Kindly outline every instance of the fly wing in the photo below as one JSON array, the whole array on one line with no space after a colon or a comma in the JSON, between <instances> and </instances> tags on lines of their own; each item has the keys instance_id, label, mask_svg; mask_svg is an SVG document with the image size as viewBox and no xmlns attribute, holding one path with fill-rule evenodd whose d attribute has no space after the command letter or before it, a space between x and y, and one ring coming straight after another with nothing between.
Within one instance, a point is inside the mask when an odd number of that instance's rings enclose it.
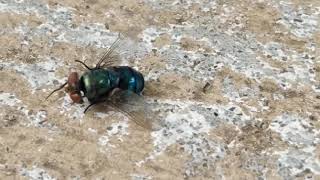
<instances>
[{"instance_id":1,"label":"fly wing","mask_svg":"<svg viewBox=\"0 0 320 180\"><path fill-rule=\"evenodd\" d=\"M145 100L144 97L130 91L125 91L121 90L119 91L114 93L111 97L108 104L129 116L129 119L133 120L136 124L148 130L155 130L157 127L157 122L158 124L156 113L152 111L152 110Z\"/></svg>"},{"instance_id":2,"label":"fly wing","mask_svg":"<svg viewBox=\"0 0 320 180\"><path fill-rule=\"evenodd\" d=\"M118 46L119 48L120 42L122 39L122 38L119 34L117 38L107 50L103 53L98 62L96 65L96 68L104 68L112 65L118 60L116 60L114 55L113 54L114 51Z\"/></svg>"}]
</instances>

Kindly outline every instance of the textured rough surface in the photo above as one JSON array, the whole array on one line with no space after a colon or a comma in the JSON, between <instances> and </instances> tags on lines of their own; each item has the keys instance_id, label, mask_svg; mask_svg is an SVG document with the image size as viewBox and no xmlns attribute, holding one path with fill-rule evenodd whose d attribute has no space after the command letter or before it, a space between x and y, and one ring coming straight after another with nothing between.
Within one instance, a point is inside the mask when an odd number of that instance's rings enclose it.
<instances>
[{"instance_id":1,"label":"textured rough surface","mask_svg":"<svg viewBox=\"0 0 320 180\"><path fill-rule=\"evenodd\" d=\"M87 1L69 0L0 0L0 44L0 179L203 179L320 179L320 171L320 0L303 1L299 0L231 0L227 1L217 0L141 0L137 1L125 0L91 0ZM81 105L72 104L65 92L59 92L47 101L43 101L47 94L65 80L70 71L84 72L83 68L73 60L84 60L93 66L99 56L117 37L118 32L126 36L116 51L122 65L130 65L143 73L146 79L144 96L149 108L158 116L160 126L152 132L141 128L123 113L111 110L101 104L84 115L83 110L88 103Z\"/></svg>"}]
</instances>

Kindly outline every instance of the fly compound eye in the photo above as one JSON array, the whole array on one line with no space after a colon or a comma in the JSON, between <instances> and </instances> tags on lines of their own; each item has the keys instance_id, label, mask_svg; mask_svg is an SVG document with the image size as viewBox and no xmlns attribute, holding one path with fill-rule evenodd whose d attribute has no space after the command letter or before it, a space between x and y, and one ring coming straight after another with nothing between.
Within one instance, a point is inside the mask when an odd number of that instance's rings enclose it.
<instances>
[{"instance_id":1,"label":"fly compound eye","mask_svg":"<svg viewBox=\"0 0 320 180\"><path fill-rule=\"evenodd\" d=\"M73 93L69 93L70 98L71 98L74 103L83 103L83 98L82 100L81 94L80 94L76 92L71 92Z\"/></svg>"},{"instance_id":2,"label":"fly compound eye","mask_svg":"<svg viewBox=\"0 0 320 180\"><path fill-rule=\"evenodd\" d=\"M73 72L71 73L70 73L68 77L68 81L67 81L69 86L70 86L75 89L76 89L77 85L79 81L79 76L77 72Z\"/></svg>"}]
</instances>

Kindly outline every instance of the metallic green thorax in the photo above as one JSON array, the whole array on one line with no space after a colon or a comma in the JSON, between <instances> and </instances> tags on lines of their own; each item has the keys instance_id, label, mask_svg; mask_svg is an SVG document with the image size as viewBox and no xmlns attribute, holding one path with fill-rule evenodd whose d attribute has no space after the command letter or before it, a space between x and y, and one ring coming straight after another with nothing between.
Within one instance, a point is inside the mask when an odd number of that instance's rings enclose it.
<instances>
[{"instance_id":1,"label":"metallic green thorax","mask_svg":"<svg viewBox=\"0 0 320 180\"><path fill-rule=\"evenodd\" d=\"M86 72L80 77L79 86L79 91L83 92L85 97L87 97L90 102L96 102L101 101L102 97L109 95L109 91L110 92L116 88L124 90L128 90L137 94L141 93L144 87L144 80L143 75L139 72L130 67L126 66L114 66L104 69L100 68L91 70Z\"/></svg>"},{"instance_id":2,"label":"metallic green thorax","mask_svg":"<svg viewBox=\"0 0 320 180\"><path fill-rule=\"evenodd\" d=\"M97 69L86 72L82 75L80 79L80 88L84 93L84 94L88 99L90 101L94 101L98 98L104 96L116 87L119 81L117 74L113 72L106 69Z\"/></svg>"}]
</instances>

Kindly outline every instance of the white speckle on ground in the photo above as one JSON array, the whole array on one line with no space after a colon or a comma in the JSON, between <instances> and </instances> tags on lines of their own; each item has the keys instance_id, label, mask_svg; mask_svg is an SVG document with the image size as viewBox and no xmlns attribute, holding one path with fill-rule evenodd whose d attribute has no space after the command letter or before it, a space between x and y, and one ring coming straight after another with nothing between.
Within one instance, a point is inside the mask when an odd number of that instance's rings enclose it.
<instances>
[{"instance_id":1,"label":"white speckle on ground","mask_svg":"<svg viewBox=\"0 0 320 180\"><path fill-rule=\"evenodd\" d=\"M92 128L88 128L88 131L94 134L97 134L97 130Z\"/></svg>"},{"instance_id":2,"label":"white speckle on ground","mask_svg":"<svg viewBox=\"0 0 320 180\"><path fill-rule=\"evenodd\" d=\"M261 46L263 46L262 52L267 56L270 56L274 61L283 62L281 63L287 62L292 64L287 68L282 70L273 68L271 68L279 73L275 77L275 75L270 76L271 79L273 79L280 84L283 89L289 89L292 85L296 84L302 86L306 84L311 84L316 83L315 74L310 71L314 67L314 62L313 58L305 53L299 53L280 44L275 42L270 42Z\"/></svg>"},{"instance_id":3,"label":"white speckle on ground","mask_svg":"<svg viewBox=\"0 0 320 180\"><path fill-rule=\"evenodd\" d=\"M102 135L104 136L99 137L98 142L99 145L104 146L108 145L109 140L110 141L108 136L106 135Z\"/></svg>"},{"instance_id":4,"label":"white speckle on ground","mask_svg":"<svg viewBox=\"0 0 320 180\"><path fill-rule=\"evenodd\" d=\"M181 141L193 138L194 134L203 133L208 133L210 129L210 125L208 121L200 114L196 112L190 111L191 112L187 112L169 113L169 114L164 121L166 128L152 133L152 137L154 138L154 145L161 151L165 150L167 147L179 141Z\"/></svg>"},{"instance_id":5,"label":"white speckle on ground","mask_svg":"<svg viewBox=\"0 0 320 180\"><path fill-rule=\"evenodd\" d=\"M113 111L112 116L117 117L122 117L123 120L113 123L110 126L106 127L107 130L105 134L100 137L99 136L98 143L99 145L107 147L114 147L116 146L110 143L110 139L118 138L117 139L117 140L122 142L123 140L123 136L125 136L129 135L128 128L129 127L128 118L122 114L118 112L114 112Z\"/></svg>"},{"instance_id":6,"label":"white speckle on ground","mask_svg":"<svg viewBox=\"0 0 320 180\"><path fill-rule=\"evenodd\" d=\"M316 157L315 152L315 147L308 147L299 149L294 148L290 148L287 150L280 152L274 152L281 157L278 160L278 170L280 175L285 178L289 179L296 176L305 171L311 171L311 172L316 174L320 174L320 162L318 158Z\"/></svg>"},{"instance_id":7,"label":"white speckle on ground","mask_svg":"<svg viewBox=\"0 0 320 180\"><path fill-rule=\"evenodd\" d=\"M306 13L304 9L302 7L294 8L293 4L289 1L280 1L279 4L279 9L283 16L279 21L278 19L278 23L283 24L291 33L300 38L311 38L313 34L317 31L318 27L318 23L320 19L319 17L320 13L319 9L312 9L313 12L310 14Z\"/></svg>"},{"instance_id":8,"label":"white speckle on ground","mask_svg":"<svg viewBox=\"0 0 320 180\"><path fill-rule=\"evenodd\" d=\"M70 118L77 120L79 120L81 122L84 116L85 116L84 111L87 105L90 105L86 102L82 104L73 103L69 96L67 94L63 97L63 101L62 103L60 108L59 106L60 112L61 114L65 114Z\"/></svg>"},{"instance_id":9,"label":"white speckle on ground","mask_svg":"<svg viewBox=\"0 0 320 180\"><path fill-rule=\"evenodd\" d=\"M52 177L43 169L36 167L38 166L33 166L32 169L28 170L29 169L23 168L21 169L20 172L21 175L26 177L31 180L54 180L57 178Z\"/></svg>"},{"instance_id":10,"label":"white speckle on ground","mask_svg":"<svg viewBox=\"0 0 320 180\"><path fill-rule=\"evenodd\" d=\"M41 110L39 111L34 114L29 115L28 117L30 121L31 122L27 125L29 126L37 126L47 118L47 112L43 110Z\"/></svg>"},{"instance_id":11,"label":"white speckle on ground","mask_svg":"<svg viewBox=\"0 0 320 180\"><path fill-rule=\"evenodd\" d=\"M130 177L131 175L131 180L150 180L153 178L150 176L143 175L137 174L131 174Z\"/></svg>"},{"instance_id":12,"label":"white speckle on ground","mask_svg":"<svg viewBox=\"0 0 320 180\"><path fill-rule=\"evenodd\" d=\"M311 124L304 119L298 116L289 114L283 114L283 115L276 117L274 120L270 125L270 129L280 134L280 135L282 139L290 144L298 146L310 146L319 143L320 137L320 131L315 129Z\"/></svg>"},{"instance_id":13,"label":"white speckle on ground","mask_svg":"<svg viewBox=\"0 0 320 180\"><path fill-rule=\"evenodd\" d=\"M20 63L2 63L3 67L7 69L13 69L18 73L16 74L21 74L27 81L30 85L33 90L32 93L33 93L38 89L43 87L46 85L51 85L55 83L53 82L59 83L61 84L65 82L65 80L56 77L55 72L61 65L63 64L59 62L61 61L54 58L48 58L48 60L32 64Z\"/></svg>"},{"instance_id":14,"label":"white speckle on ground","mask_svg":"<svg viewBox=\"0 0 320 180\"><path fill-rule=\"evenodd\" d=\"M163 30L162 31L157 29L153 27L151 27L149 28L144 30L142 33L141 37L146 46L146 47L149 52L156 47L153 46L153 41L157 38L162 34L166 32L167 31Z\"/></svg>"},{"instance_id":15,"label":"white speckle on ground","mask_svg":"<svg viewBox=\"0 0 320 180\"><path fill-rule=\"evenodd\" d=\"M21 103L21 100L17 99L14 94L2 92L0 94L0 105L15 106L16 106Z\"/></svg>"},{"instance_id":16,"label":"white speckle on ground","mask_svg":"<svg viewBox=\"0 0 320 180\"><path fill-rule=\"evenodd\" d=\"M171 145L178 144L183 147L184 151L191 155L193 159L186 163L186 176L193 176L201 173L202 169L200 167L209 165L209 166L214 165L214 162L224 157L225 153L224 144L215 141L208 138L209 133L219 124L228 122L229 123L234 124L240 127L245 125L245 122L249 120L249 117L244 114L241 109L231 104L226 106L215 106L198 102L190 101L156 100L158 101L152 103L150 98L148 103L149 103L153 110L162 109L162 112L168 112L161 115L159 115L165 119L161 122L162 126L159 130L151 132L155 149L146 159L135 163L139 166L161 154Z\"/></svg>"},{"instance_id":17,"label":"white speckle on ground","mask_svg":"<svg viewBox=\"0 0 320 180\"><path fill-rule=\"evenodd\" d=\"M16 110L22 112L25 116L26 118L24 119L28 121L26 121L20 122L23 124L28 127L30 126L37 127L44 127L44 125L42 125L42 122L46 120L47 116L47 112L45 110L41 110L33 111L29 110L27 106L22 104L21 105L22 101L16 98L14 94L8 93L3 93L0 93L0 106L7 106L16 107ZM53 129L56 129L56 127L51 125L50 123L46 123L45 127L46 126L47 126Z\"/></svg>"},{"instance_id":18,"label":"white speckle on ground","mask_svg":"<svg viewBox=\"0 0 320 180\"><path fill-rule=\"evenodd\" d=\"M307 170L320 175L320 162L315 153L316 146L319 142L320 135L320 131L316 129L307 120L300 117L296 115L283 114L283 115L276 117L270 125L270 129L280 134L281 138L291 146L287 150L279 152L274 153L281 156L278 160L278 169L279 173L284 177L293 177Z\"/></svg>"}]
</instances>

